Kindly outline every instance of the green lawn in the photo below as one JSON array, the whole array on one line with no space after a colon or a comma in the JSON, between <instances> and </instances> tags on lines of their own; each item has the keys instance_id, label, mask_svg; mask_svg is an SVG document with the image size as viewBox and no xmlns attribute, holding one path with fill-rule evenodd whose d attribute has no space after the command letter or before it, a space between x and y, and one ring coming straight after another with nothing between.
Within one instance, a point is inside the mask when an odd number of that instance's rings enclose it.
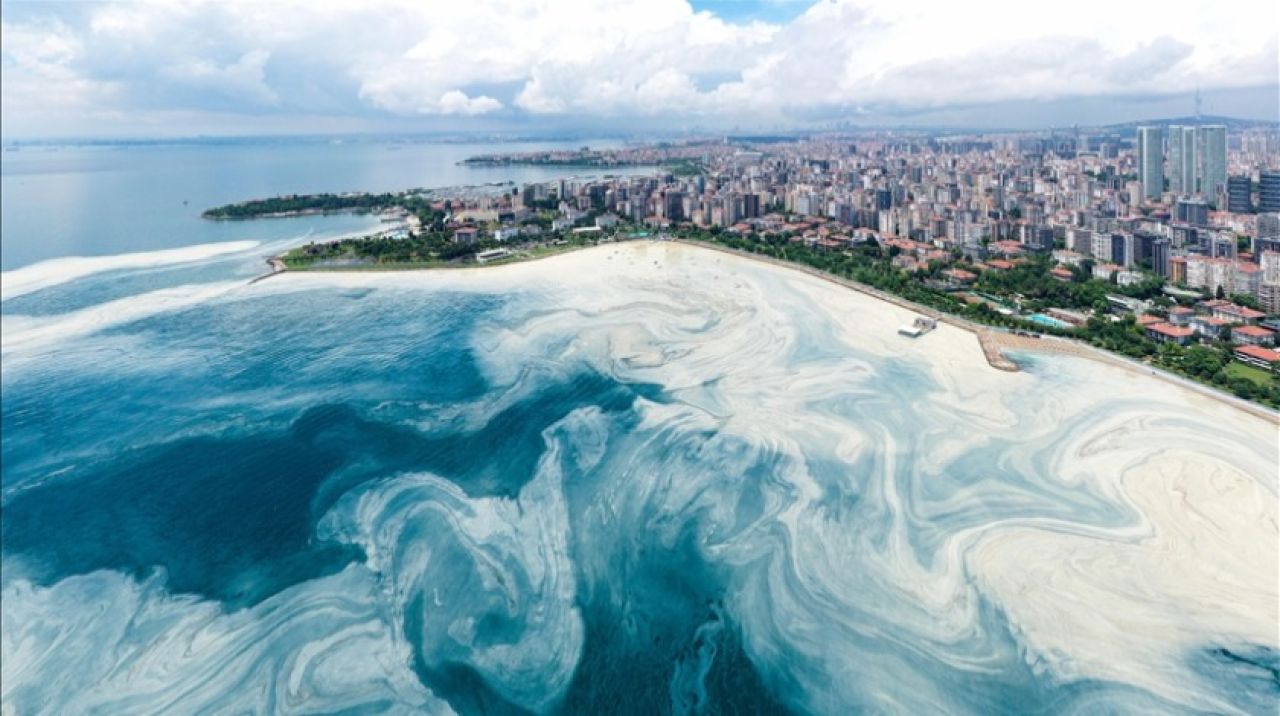
<instances>
[{"instance_id":1,"label":"green lawn","mask_svg":"<svg viewBox=\"0 0 1280 716\"><path fill-rule=\"evenodd\" d=\"M1260 386L1265 387L1270 385L1272 379L1271 375L1268 371L1233 360L1225 369L1226 373L1230 376L1244 378L1249 380Z\"/></svg>"}]
</instances>

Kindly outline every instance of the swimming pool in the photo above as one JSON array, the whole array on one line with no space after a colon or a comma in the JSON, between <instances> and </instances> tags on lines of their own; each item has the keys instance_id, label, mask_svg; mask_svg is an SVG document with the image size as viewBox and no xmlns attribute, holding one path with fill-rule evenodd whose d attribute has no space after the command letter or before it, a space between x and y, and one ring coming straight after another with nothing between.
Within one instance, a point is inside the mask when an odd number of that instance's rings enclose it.
<instances>
[{"instance_id":1,"label":"swimming pool","mask_svg":"<svg viewBox=\"0 0 1280 716\"><path fill-rule=\"evenodd\" d=\"M1072 327L1072 324L1066 322L1044 314L1037 313L1028 317L1028 320L1043 325L1059 328L1068 329Z\"/></svg>"}]
</instances>

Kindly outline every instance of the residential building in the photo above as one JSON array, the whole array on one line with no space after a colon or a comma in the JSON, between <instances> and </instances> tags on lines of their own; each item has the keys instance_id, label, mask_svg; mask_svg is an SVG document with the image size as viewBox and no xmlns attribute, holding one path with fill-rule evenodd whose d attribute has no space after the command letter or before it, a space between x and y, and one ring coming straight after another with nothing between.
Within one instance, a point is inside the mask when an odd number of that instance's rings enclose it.
<instances>
[{"instance_id":1,"label":"residential building","mask_svg":"<svg viewBox=\"0 0 1280 716\"><path fill-rule=\"evenodd\" d=\"M1191 343L1194 338L1195 332L1189 327L1176 326L1169 323L1157 323L1146 326L1145 331L1148 337L1157 342L1170 342L1185 345Z\"/></svg>"},{"instance_id":2,"label":"residential building","mask_svg":"<svg viewBox=\"0 0 1280 716\"><path fill-rule=\"evenodd\" d=\"M1233 353L1237 359L1247 364L1267 370L1274 371L1280 363L1280 352L1259 346L1253 345L1244 345L1236 348Z\"/></svg>"},{"instance_id":3,"label":"residential building","mask_svg":"<svg viewBox=\"0 0 1280 716\"><path fill-rule=\"evenodd\" d=\"M1151 246L1152 250L1151 261L1152 270L1159 276L1163 278L1170 279L1172 270L1171 265L1172 257L1170 239L1160 238L1153 241Z\"/></svg>"},{"instance_id":4,"label":"residential building","mask_svg":"<svg viewBox=\"0 0 1280 716\"><path fill-rule=\"evenodd\" d=\"M1244 345L1274 346L1276 332L1256 325L1244 325L1235 327L1231 331L1231 338L1233 343Z\"/></svg>"},{"instance_id":5,"label":"residential building","mask_svg":"<svg viewBox=\"0 0 1280 716\"><path fill-rule=\"evenodd\" d=\"M1197 173L1197 155L1196 128L1192 126L1176 126L1170 126L1167 140L1168 148L1168 174L1170 189L1173 193L1181 195L1190 195L1198 192Z\"/></svg>"},{"instance_id":6,"label":"residential building","mask_svg":"<svg viewBox=\"0 0 1280 716\"><path fill-rule=\"evenodd\" d=\"M1280 212L1280 170L1264 170L1260 172L1259 187L1259 199L1257 208L1259 212Z\"/></svg>"},{"instance_id":7,"label":"residential building","mask_svg":"<svg viewBox=\"0 0 1280 716\"><path fill-rule=\"evenodd\" d=\"M1252 195L1252 179L1248 176L1233 175L1227 178L1228 211L1235 213L1249 213L1253 212Z\"/></svg>"},{"instance_id":8,"label":"residential building","mask_svg":"<svg viewBox=\"0 0 1280 716\"><path fill-rule=\"evenodd\" d=\"M1177 200L1175 206L1175 220L1196 226L1205 226L1209 224L1209 204L1202 199L1192 198L1184 198Z\"/></svg>"},{"instance_id":9,"label":"residential building","mask_svg":"<svg viewBox=\"0 0 1280 716\"><path fill-rule=\"evenodd\" d=\"M1200 153L1199 164L1199 191L1212 206L1220 206L1219 196L1225 192L1227 179L1227 136L1226 127L1222 125L1207 125L1198 128L1197 135Z\"/></svg>"},{"instance_id":10,"label":"residential building","mask_svg":"<svg viewBox=\"0 0 1280 716\"><path fill-rule=\"evenodd\" d=\"M1141 185L1142 197L1148 200L1159 200L1163 193L1164 187L1162 133L1160 127L1152 126L1140 126L1137 131L1138 180Z\"/></svg>"}]
</instances>

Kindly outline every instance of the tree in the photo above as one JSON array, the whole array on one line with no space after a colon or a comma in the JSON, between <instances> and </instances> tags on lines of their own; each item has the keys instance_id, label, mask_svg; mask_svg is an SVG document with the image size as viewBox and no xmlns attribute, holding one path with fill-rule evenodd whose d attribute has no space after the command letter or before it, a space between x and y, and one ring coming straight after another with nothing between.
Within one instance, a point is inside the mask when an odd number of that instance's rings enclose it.
<instances>
[{"instance_id":1,"label":"tree","mask_svg":"<svg viewBox=\"0 0 1280 716\"><path fill-rule=\"evenodd\" d=\"M1254 296L1247 294L1231 294L1230 299L1233 303L1256 310L1260 310L1262 308Z\"/></svg>"},{"instance_id":2,"label":"tree","mask_svg":"<svg viewBox=\"0 0 1280 716\"><path fill-rule=\"evenodd\" d=\"M1197 345L1187 348L1181 361L1183 369L1189 374L1203 378L1211 378L1223 368L1223 362L1220 353L1212 348L1205 346Z\"/></svg>"},{"instance_id":3,"label":"tree","mask_svg":"<svg viewBox=\"0 0 1280 716\"><path fill-rule=\"evenodd\" d=\"M1224 299L1226 295L1225 291L1223 286L1219 285L1216 289L1215 294L1215 299Z\"/></svg>"}]
</instances>

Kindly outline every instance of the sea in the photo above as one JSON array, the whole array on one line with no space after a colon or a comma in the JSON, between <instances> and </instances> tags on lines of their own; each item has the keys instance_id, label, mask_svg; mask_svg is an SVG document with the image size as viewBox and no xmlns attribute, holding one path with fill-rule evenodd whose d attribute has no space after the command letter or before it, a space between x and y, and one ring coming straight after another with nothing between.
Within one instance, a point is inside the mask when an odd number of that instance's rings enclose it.
<instances>
[{"instance_id":1,"label":"sea","mask_svg":"<svg viewBox=\"0 0 1280 716\"><path fill-rule=\"evenodd\" d=\"M553 180L565 169L458 166L466 155L564 145L407 143L364 139L23 148L4 154L0 519L0 699L6 714L327 713L594 714L923 713L1274 713L1280 698L1280 649L1274 632L1276 571L1274 426L1164 384L1060 356L1025 357L1022 374L991 372L947 325L915 341L895 334L902 317L810 278L704 251L640 242L491 270L398 274L288 275L253 283L269 256L293 244L368 230L377 220L356 214L216 223L198 218L205 207L265 195Z\"/></svg>"},{"instance_id":2,"label":"sea","mask_svg":"<svg viewBox=\"0 0 1280 716\"><path fill-rule=\"evenodd\" d=\"M0 163L0 236L0 269L7 271L44 260L70 256L104 256L237 240L275 241L311 234L334 234L370 226L367 216L302 217L250 224L202 220L203 209L243 200L289 194L359 191L376 192L550 180L572 175L599 175L599 169L527 166L467 166L459 162L477 155L553 149L606 148L620 145L618 140L600 139L547 142L447 142L389 138L288 138L75 145L7 144ZM614 173L649 172L651 167L616 169Z\"/></svg>"}]
</instances>

